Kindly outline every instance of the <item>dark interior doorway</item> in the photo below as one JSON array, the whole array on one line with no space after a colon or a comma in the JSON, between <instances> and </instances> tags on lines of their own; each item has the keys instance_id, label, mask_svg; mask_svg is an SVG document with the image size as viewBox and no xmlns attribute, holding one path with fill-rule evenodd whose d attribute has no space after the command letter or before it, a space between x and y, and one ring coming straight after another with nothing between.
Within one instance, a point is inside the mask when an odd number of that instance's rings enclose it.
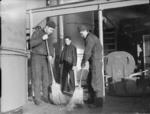
<instances>
[{"instance_id":1,"label":"dark interior doorway","mask_svg":"<svg viewBox=\"0 0 150 114\"><path fill-rule=\"evenodd\" d=\"M141 53L141 56L138 56L138 44L140 47L142 51L143 49L143 35L150 34L150 26L148 26L145 24L150 22L149 21L150 17L143 17L141 18L134 18L121 20L119 24L118 34L117 38L117 42L118 50L121 51L126 51L130 53L134 58L137 65L139 65L139 59L141 59L140 69L144 69L144 62L142 58L143 58L143 53L142 55L143 50Z\"/></svg>"}]
</instances>

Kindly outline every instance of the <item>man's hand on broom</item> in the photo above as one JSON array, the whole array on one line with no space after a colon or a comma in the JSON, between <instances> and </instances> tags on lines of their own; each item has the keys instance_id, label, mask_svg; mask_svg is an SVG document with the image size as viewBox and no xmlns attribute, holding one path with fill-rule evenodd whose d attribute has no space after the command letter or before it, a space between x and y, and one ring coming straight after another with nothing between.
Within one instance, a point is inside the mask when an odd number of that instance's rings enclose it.
<instances>
[{"instance_id":1,"label":"man's hand on broom","mask_svg":"<svg viewBox=\"0 0 150 114\"><path fill-rule=\"evenodd\" d=\"M54 64L54 58L52 56L48 56L48 58L52 65Z\"/></svg>"},{"instance_id":2,"label":"man's hand on broom","mask_svg":"<svg viewBox=\"0 0 150 114\"><path fill-rule=\"evenodd\" d=\"M75 66L73 66L72 69L74 71L76 71L77 67Z\"/></svg>"},{"instance_id":3,"label":"man's hand on broom","mask_svg":"<svg viewBox=\"0 0 150 114\"><path fill-rule=\"evenodd\" d=\"M48 38L48 34L44 34L46 35L43 35L42 39L45 40L49 39Z\"/></svg>"},{"instance_id":4,"label":"man's hand on broom","mask_svg":"<svg viewBox=\"0 0 150 114\"><path fill-rule=\"evenodd\" d=\"M83 69L87 69L89 63L88 62L88 61L84 63L81 63L81 68Z\"/></svg>"}]
</instances>

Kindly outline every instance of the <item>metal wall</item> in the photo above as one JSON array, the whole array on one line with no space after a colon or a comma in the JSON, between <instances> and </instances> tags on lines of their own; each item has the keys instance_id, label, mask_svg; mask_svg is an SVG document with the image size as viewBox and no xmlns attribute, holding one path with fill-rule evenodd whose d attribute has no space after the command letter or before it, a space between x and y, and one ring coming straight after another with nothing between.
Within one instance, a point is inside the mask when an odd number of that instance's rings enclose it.
<instances>
[{"instance_id":1,"label":"metal wall","mask_svg":"<svg viewBox=\"0 0 150 114\"><path fill-rule=\"evenodd\" d=\"M2 39L0 55L1 62L0 64L2 72L2 90L1 107L1 111L4 112L12 110L18 108L23 105L25 104L27 97L27 70L26 66L27 57L26 57L24 52L26 49L26 29L25 31L26 25L26 19L25 15L26 11L26 4L25 0L12 0L14 1L8 0L3 0L1 3L2 28Z\"/></svg>"}]
</instances>

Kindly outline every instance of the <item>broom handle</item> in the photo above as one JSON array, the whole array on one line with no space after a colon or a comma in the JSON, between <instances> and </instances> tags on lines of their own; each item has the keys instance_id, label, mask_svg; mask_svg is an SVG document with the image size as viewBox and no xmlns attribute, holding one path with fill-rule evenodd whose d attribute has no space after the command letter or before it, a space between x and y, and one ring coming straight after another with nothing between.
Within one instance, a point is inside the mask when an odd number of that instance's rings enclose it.
<instances>
[{"instance_id":1,"label":"broom handle","mask_svg":"<svg viewBox=\"0 0 150 114\"><path fill-rule=\"evenodd\" d=\"M79 82L79 86L81 87L82 78L83 74L83 67L81 70L81 74Z\"/></svg>"},{"instance_id":2,"label":"broom handle","mask_svg":"<svg viewBox=\"0 0 150 114\"><path fill-rule=\"evenodd\" d=\"M52 67L51 62L48 57L48 61L50 66L50 70L52 74L52 82L55 83L56 83L54 76L53 70ZM46 41L46 45L48 56L50 56L50 50L49 49L48 40L44 40Z\"/></svg>"},{"instance_id":3,"label":"broom handle","mask_svg":"<svg viewBox=\"0 0 150 114\"><path fill-rule=\"evenodd\" d=\"M75 86L79 85L77 83L77 75L76 71L77 73L76 68L74 71L73 69L74 75Z\"/></svg>"}]
</instances>

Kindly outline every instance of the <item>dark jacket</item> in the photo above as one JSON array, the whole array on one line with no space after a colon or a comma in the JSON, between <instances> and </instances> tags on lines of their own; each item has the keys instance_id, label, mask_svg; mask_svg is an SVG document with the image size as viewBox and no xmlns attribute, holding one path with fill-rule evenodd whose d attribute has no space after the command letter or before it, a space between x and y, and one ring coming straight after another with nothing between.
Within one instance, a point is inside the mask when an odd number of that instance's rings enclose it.
<instances>
[{"instance_id":1,"label":"dark jacket","mask_svg":"<svg viewBox=\"0 0 150 114\"><path fill-rule=\"evenodd\" d=\"M63 64L64 61L69 63L70 64L74 66L76 66L77 62L77 54L76 47L74 45L70 44L71 45L65 45L65 46L61 54L60 60L60 64Z\"/></svg>"},{"instance_id":2,"label":"dark jacket","mask_svg":"<svg viewBox=\"0 0 150 114\"><path fill-rule=\"evenodd\" d=\"M88 37L85 39L85 48L82 61L81 65L85 64L90 58L92 61L93 61L97 59L102 59L102 52L101 54L102 50L102 47L99 40L94 34L90 33L86 36Z\"/></svg>"},{"instance_id":3,"label":"dark jacket","mask_svg":"<svg viewBox=\"0 0 150 114\"><path fill-rule=\"evenodd\" d=\"M33 54L42 55L48 55L46 46L46 42L42 39L43 35L47 34L43 31L45 30L40 29L42 30L36 30L35 33L34 31L30 40L30 44L32 51ZM53 39L49 38L48 39L49 48L51 56L54 56L54 50L52 42L52 40ZM51 35L47 36L50 37L51 37Z\"/></svg>"}]
</instances>

